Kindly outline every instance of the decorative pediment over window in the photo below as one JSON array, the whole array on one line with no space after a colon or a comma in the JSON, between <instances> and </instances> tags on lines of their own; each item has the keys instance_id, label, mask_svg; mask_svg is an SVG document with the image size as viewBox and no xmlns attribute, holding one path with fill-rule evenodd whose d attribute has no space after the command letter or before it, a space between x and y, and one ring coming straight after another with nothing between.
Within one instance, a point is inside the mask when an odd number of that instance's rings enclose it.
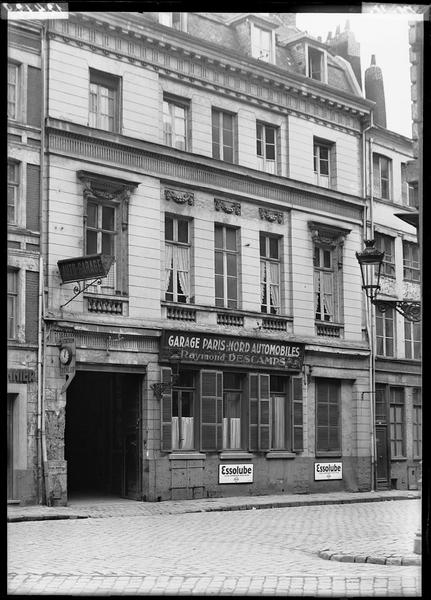
<instances>
[{"instance_id":1,"label":"decorative pediment over window","mask_svg":"<svg viewBox=\"0 0 431 600\"><path fill-rule=\"evenodd\" d=\"M232 202L221 199L216 198L214 201L215 211L222 211L228 214L234 214L240 217L241 213L241 206L239 202Z\"/></svg>"},{"instance_id":2,"label":"decorative pediment over window","mask_svg":"<svg viewBox=\"0 0 431 600\"><path fill-rule=\"evenodd\" d=\"M131 194L140 183L117 179L100 174L91 173L86 171L78 171L77 175L83 185L83 193L85 201L112 202L120 206L121 221L123 232L128 226L128 205Z\"/></svg>"},{"instance_id":3,"label":"decorative pediment over window","mask_svg":"<svg viewBox=\"0 0 431 600\"><path fill-rule=\"evenodd\" d=\"M182 205L187 203L188 205L193 206L194 204L194 194L191 192L182 192L177 190L165 189L165 200L171 200L178 204Z\"/></svg>"},{"instance_id":4,"label":"decorative pediment over window","mask_svg":"<svg viewBox=\"0 0 431 600\"><path fill-rule=\"evenodd\" d=\"M334 247L344 244L344 239L352 230L313 221L309 221L308 224L313 241L327 246Z\"/></svg>"}]
</instances>

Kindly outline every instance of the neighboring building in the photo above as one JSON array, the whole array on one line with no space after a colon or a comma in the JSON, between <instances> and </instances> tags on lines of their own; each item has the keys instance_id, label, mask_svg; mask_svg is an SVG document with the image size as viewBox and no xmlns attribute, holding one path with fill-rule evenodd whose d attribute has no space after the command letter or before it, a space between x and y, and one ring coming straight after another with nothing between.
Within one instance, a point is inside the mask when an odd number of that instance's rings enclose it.
<instances>
[{"instance_id":1,"label":"neighboring building","mask_svg":"<svg viewBox=\"0 0 431 600\"><path fill-rule=\"evenodd\" d=\"M38 378L37 372L39 263L40 249L40 163L41 141L41 39L40 28L35 23L11 24L8 33L8 70L7 101L8 118L7 201L8 253L7 266L7 329L8 351L7 418L7 500L28 503L37 501L40 472L37 461L37 400Z\"/></svg>"},{"instance_id":2,"label":"neighboring building","mask_svg":"<svg viewBox=\"0 0 431 600\"><path fill-rule=\"evenodd\" d=\"M319 41L297 30L292 14L180 13L81 13L50 22L45 36L48 52L44 220L46 243L44 282L45 291L41 443L47 503L65 504L69 496L83 491L117 495L149 501L230 495L371 489L372 481L370 454L369 352L359 269L354 253L363 248L363 225L366 202L363 157L364 129L370 125L373 103L364 98L351 64Z\"/></svg>"}]
</instances>

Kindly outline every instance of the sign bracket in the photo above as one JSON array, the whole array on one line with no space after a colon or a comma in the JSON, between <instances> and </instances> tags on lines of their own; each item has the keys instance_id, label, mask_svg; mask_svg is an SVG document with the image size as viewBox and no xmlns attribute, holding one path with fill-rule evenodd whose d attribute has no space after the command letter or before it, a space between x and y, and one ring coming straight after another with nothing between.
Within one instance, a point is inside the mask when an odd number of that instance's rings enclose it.
<instances>
[{"instance_id":1,"label":"sign bracket","mask_svg":"<svg viewBox=\"0 0 431 600\"><path fill-rule=\"evenodd\" d=\"M102 279L98 278L85 285L81 288L81 282L76 282L76 284L73 289L74 295L73 297L69 299L66 303L60 305L60 309L62 309L63 308L92 285L101 285L101 280Z\"/></svg>"},{"instance_id":2,"label":"sign bracket","mask_svg":"<svg viewBox=\"0 0 431 600\"><path fill-rule=\"evenodd\" d=\"M74 371L67 377L67 374L66 376L67 378L65 384L62 387L60 391L60 394L63 394L67 389L74 377L76 373L76 371Z\"/></svg>"}]
</instances>

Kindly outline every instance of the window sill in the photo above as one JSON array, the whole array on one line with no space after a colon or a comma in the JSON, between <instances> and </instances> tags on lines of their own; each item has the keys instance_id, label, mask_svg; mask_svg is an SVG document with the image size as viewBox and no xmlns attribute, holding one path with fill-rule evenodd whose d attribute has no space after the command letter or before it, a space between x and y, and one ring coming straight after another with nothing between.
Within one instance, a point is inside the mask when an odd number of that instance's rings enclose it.
<instances>
[{"instance_id":1,"label":"window sill","mask_svg":"<svg viewBox=\"0 0 431 600\"><path fill-rule=\"evenodd\" d=\"M400 456L398 457L391 457L391 462L396 462L400 461L401 462L407 461L407 457Z\"/></svg>"},{"instance_id":2,"label":"window sill","mask_svg":"<svg viewBox=\"0 0 431 600\"><path fill-rule=\"evenodd\" d=\"M296 458L296 454L288 451L270 451L266 453L265 457L268 459L291 459Z\"/></svg>"},{"instance_id":3,"label":"window sill","mask_svg":"<svg viewBox=\"0 0 431 600\"><path fill-rule=\"evenodd\" d=\"M247 451L242 451L240 450L236 451L234 450L230 451L226 450L228 451L223 451L219 453L219 458L223 460L228 459L251 459L255 456L253 454Z\"/></svg>"},{"instance_id":4,"label":"window sill","mask_svg":"<svg viewBox=\"0 0 431 600\"><path fill-rule=\"evenodd\" d=\"M318 458L326 458L324 457L333 458L342 458L342 452L340 451L325 451L317 452L316 450L315 457Z\"/></svg>"},{"instance_id":5,"label":"window sill","mask_svg":"<svg viewBox=\"0 0 431 600\"><path fill-rule=\"evenodd\" d=\"M168 455L169 460L202 460L206 459L206 454L198 452L192 451L188 452L184 452L178 451L180 452L173 452Z\"/></svg>"}]
</instances>

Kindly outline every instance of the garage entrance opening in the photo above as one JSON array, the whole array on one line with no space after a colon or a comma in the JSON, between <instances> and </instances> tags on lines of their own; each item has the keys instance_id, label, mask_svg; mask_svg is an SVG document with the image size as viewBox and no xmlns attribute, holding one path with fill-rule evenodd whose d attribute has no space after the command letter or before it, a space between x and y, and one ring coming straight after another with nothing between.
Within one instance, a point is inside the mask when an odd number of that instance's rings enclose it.
<instances>
[{"instance_id":1,"label":"garage entrance opening","mask_svg":"<svg viewBox=\"0 0 431 600\"><path fill-rule=\"evenodd\" d=\"M67 461L68 483L68 496L77 497L84 496L98 498L106 496L114 496L141 500L140 453L140 399L141 377L137 375L114 373L80 372L78 371L67 392L65 435L65 457Z\"/></svg>"}]
</instances>

